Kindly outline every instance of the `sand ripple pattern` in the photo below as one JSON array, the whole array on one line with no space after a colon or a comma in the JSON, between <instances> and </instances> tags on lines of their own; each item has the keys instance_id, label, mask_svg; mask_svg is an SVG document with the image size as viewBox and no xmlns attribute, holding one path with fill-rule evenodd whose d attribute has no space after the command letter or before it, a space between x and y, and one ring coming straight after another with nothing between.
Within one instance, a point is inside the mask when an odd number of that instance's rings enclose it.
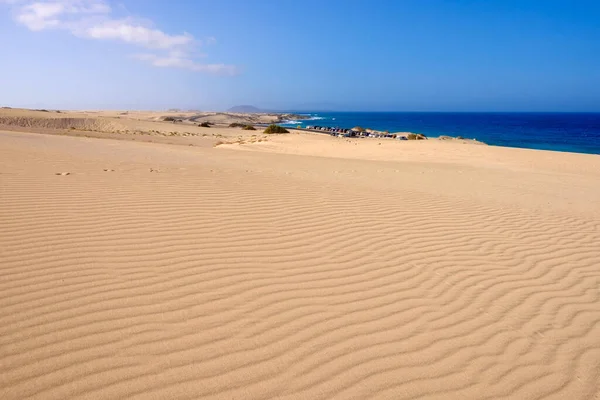
<instances>
[{"instance_id":1,"label":"sand ripple pattern","mask_svg":"<svg viewBox=\"0 0 600 400\"><path fill-rule=\"evenodd\" d=\"M110 132L118 130L124 130L128 127L114 120L106 118L85 118L63 117L49 116L42 117L20 116L0 116L0 125L27 128L71 129L99 131Z\"/></svg>"},{"instance_id":2,"label":"sand ripple pattern","mask_svg":"<svg viewBox=\"0 0 600 400\"><path fill-rule=\"evenodd\" d=\"M599 223L571 215L548 215L407 190L362 190L334 183L324 185L276 174L247 172L241 169L213 171L203 167L186 171L170 170L152 173L138 165L108 173L88 167L88 172L65 177L24 170L0 175L0 399L42 399L93 398L116 399L271 399L451 399L593 399L599 396L600 346L600 235Z\"/></svg>"}]
</instances>

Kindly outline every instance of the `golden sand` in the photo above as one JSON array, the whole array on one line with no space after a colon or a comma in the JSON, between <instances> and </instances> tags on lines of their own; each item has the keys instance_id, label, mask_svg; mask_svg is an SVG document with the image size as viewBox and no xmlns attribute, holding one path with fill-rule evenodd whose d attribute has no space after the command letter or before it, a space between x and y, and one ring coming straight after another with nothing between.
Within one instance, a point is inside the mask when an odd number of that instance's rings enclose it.
<instances>
[{"instance_id":1,"label":"golden sand","mask_svg":"<svg viewBox=\"0 0 600 400\"><path fill-rule=\"evenodd\" d=\"M16 132L0 132L0 399L415 399L592 399L600 397L600 161L599 156L501 148L431 140L415 143L362 139L350 140L305 134L276 135L263 141L237 140L238 130L216 148L213 134L184 137L179 144L141 143L133 133L122 141Z\"/></svg>"}]
</instances>

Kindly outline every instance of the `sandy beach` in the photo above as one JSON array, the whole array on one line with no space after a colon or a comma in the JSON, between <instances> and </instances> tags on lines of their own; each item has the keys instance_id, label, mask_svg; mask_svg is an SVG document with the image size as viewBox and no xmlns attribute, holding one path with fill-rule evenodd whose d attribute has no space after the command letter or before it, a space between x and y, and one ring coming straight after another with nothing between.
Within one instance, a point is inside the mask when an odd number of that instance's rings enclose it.
<instances>
[{"instance_id":1,"label":"sandy beach","mask_svg":"<svg viewBox=\"0 0 600 400\"><path fill-rule=\"evenodd\" d=\"M168 113L62 113L0 109L0 399L22 399L596 399L600 398L600 156L496 147L451 140L400 141L371 139L348 139L298 132L276 136L226 127L231 120L221 116L213 128L202 128L191 122L171 123L160 120Z\"/></svg>"}]
</instances>

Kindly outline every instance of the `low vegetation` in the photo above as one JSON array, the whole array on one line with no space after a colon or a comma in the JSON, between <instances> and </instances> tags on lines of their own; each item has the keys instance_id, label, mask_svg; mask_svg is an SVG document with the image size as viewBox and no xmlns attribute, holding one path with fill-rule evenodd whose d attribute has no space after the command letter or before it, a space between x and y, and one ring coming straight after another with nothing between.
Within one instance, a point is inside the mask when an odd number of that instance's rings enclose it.
<instances>
[{"instance_id":1,"label":"low vegetation","mask_svg":"<svg viewBox=\"0 0 600 400\"><path fill-rule=\"evenodd\" d=\"M424 140L428 138L425 135L421 134L410 133L407 135L407 139L410 140Z\"/></svg>"},{"instance_id":2,"label":"low vegetation","mask_svg":"<svg viewBox=\"0 0 600 400\"><path fill-rule=\"evenodd\" d=\"M242 130L256 130L253 125L246 124L244 123L235 122L228 125L231 128L242 128Z\"/></svg>"},{"instance_id":3,"label":"low vegetation","mask_svg":"<svg viewBox=\"0 0 600 400\"><path fill-rule=\"evenodd\" d=\"M163 121L168 122L175 122L176 120L176 118L171 116L168 116L163 118Z\"/></svg>"},{"instance_id":4,"label":"low vegetation","mask_svg":"<svg viewBox=\"0 0 600 400\"><path fill-rule=\"evenodd\" d=\"M202 123L198 125L201 127L210 128L211 124L208 122L202 122Z\"/></svg>"},{"instance_id":5,"label":"low vegetation","mask_svg":"<svg viewBox=\"0 0 600 400\"><path fill-rule=\"evenodd\" d=\"M272 124L265 129L264 133L267 134L274 134L285 133L289 133L289 131L283 127L273 124Z\"/></svg>"}]
</instances>

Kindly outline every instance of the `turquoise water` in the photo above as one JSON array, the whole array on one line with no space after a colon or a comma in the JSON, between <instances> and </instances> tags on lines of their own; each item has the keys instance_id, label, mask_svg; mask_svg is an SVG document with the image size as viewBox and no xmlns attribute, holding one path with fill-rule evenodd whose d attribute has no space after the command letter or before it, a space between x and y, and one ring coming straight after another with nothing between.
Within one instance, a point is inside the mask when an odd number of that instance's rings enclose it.
<instances>
[{"instance_id":1,"label":"turquoise water","mask_svg":"<svg viewBox=\"0 0 600 400\"><path fill-rule=\"evenodd\" d=\"M316 125L332 127L351 128L357 126L391 132L405 131L425 134L431 138L443 135L456 136L479 140L491 145L596 154L600 154L600 113L425 113L403 112L310 112L311 120L291 121L288 126L303 125L301 126Z\"/></svg>"}]
</instances>

